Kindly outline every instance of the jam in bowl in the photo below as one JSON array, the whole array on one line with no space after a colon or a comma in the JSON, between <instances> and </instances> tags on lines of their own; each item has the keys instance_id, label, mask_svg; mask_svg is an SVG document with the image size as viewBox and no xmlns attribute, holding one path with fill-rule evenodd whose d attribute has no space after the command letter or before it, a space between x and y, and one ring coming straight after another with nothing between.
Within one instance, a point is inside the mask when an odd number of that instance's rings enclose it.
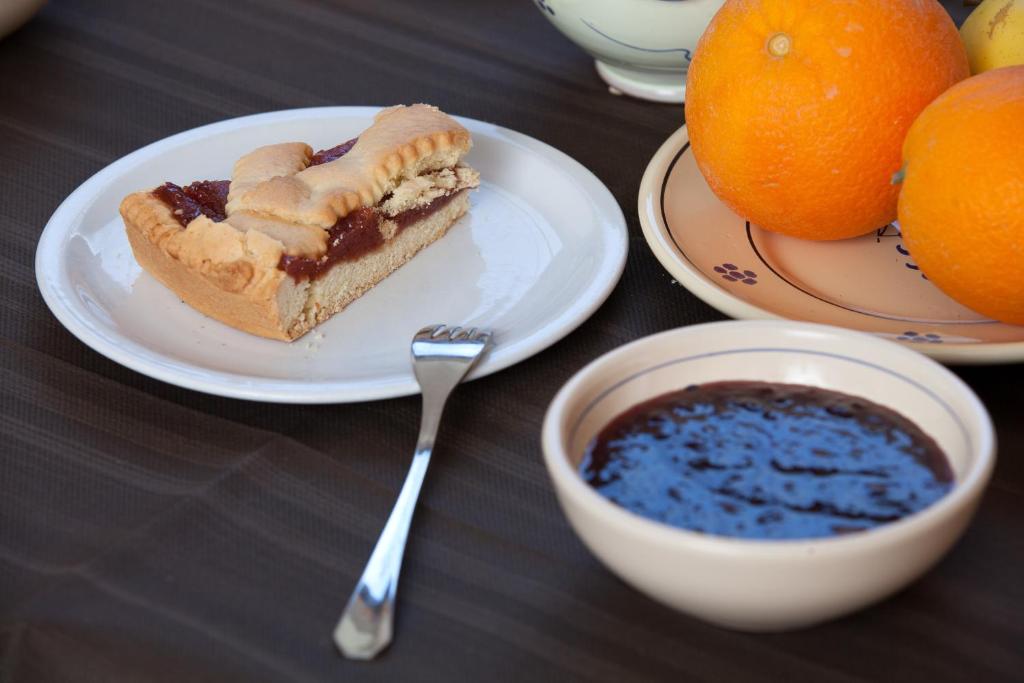
<instances>
[{"instance_id":1,"label":"jam in bowl","mask_svg":"<svg viewBox=\"0 0 1024 683\"><path fill-rule=\"evenodd\" d=\"M920 511L947 493L952 485L952 469L938 445L916 425L894 411L867 400L825 389L768 382L714 382L687 387L646 401L614 418L589 444L579 468L582 477L603 496L643 517L693 531L743 538L784 539L812 538L864 531Z\"/></svg>"},{"instance_id":2,"label":"jam in bowl","mask_svg":"<svg viewBox=\"0 0 1024 683\"><path fill-rule=\"evenodd\" d=\"M691 326L641 339L603 356L576 374L555 397L545 418L542 439L545 461L564 512L584 543L613 572L650 597L712 623L748 631L777 631L809 626L853 611L889 596L921 575L948 551L966 528L990 477L996 456L991 420L980 401L960 379L927 357L880 338L837 328L786 321L743 321Z\"/></svg>"}]
</instances>

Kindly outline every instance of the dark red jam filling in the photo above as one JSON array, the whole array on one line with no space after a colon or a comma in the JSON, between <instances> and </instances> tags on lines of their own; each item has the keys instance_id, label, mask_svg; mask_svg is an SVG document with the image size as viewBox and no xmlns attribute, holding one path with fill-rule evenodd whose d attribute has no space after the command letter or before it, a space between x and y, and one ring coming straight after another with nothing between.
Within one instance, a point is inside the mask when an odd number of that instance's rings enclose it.
<instances>
[{"instance_id":1,"label":"dark red jam filling","mask_svg":"<svg viewBox=\"0 0 1024 683\"><path fill-rule=\"evenodd\" d=\"M184 187L168 182L154 190L153 194L171 208L174 216L183 227L200 215L204 215L214 221L223 221L226 217L225 207L230 183L226 181L198 181Z\"/></svg>"},{"instance_id":2,"label":"dark red jam filling","mask_svg":"<svg viewBox=\"0 0 1024 683\"><path fill-rule=\"evenodd\" d=\"M603 496L637 514L667 524L703 533L745 538L791 539L821 537L865 530L905 517L934 503L952 488L953 475L948 461L934 440L908 419L887 408L861 398L819 388L759 382L717 382L667 394L638 405L612 420L589 446L579 472Z\"/></svg>"},{"instance_id":3,"label":"dark red jam filling","mask_svg":"<svg viewBox=\"0 0 1024 683\"><path fill-rule=\"evenodd\" d=\"M282 255L278 267L284 270L297 282L307 279L314 280L320 277L338 262L356 260L381 246L384 241L379 229L380 216L375 207L365 207L357 210L338 220L328 231L327 252L317 260L309 257ZM390 218L398 225L396 235L409 225L425 218L441 209L453 200L462 190L440 196L426 205L402 212Z\"/></svg>"},{"instance_id":4,"label":"dark red jam filling","mask_svg":"<svg viewBox=\"0 0 1024 683\"><path fill-rule=\"evenodd\" d=\"M309 166L315 166L330 162L342 157L350 151L355 145L359 138L354 138L346 142L332 148L316 152L311 158Z\"/></svg>"}]
</instances>

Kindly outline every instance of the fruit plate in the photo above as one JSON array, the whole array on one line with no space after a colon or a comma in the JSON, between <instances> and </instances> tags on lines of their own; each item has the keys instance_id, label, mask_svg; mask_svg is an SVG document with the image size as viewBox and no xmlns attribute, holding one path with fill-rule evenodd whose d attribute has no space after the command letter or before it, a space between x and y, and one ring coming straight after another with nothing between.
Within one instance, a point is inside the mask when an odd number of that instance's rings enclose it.
<instances>
[{"instance_id":1,"label":"fruit plate","mask_svg":"<svg viewBox=\"0 0 1024 683\"><path fill-rule=\"evenodd\" d=\"M714 195L700 173L690 149L685 125L666 141L651 160L641 183L638 205L640 221L647 242L657 258L677 281L705 302L732 317L742 319L790 319L828 324L867 332L908 345L942 362L964 365L1024 361L1024 328L989 320L953 301L926 279L903 244L896 222L859 238L827 242L801 240L767 232L736 215Z\"/></svg>"}]
</instances>

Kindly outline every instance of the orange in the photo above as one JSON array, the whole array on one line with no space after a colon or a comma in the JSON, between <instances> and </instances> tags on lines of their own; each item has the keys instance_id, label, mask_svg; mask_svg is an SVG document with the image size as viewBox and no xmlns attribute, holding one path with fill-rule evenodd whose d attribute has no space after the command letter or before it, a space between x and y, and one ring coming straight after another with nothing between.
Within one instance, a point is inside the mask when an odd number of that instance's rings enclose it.
<instances>
[{"instance_id":1,"label":"orange","mask_svg":"<svg viewBox=\"0 0 1024 683\"><path fill-rule=\"evenodd\" d=\"M698 43L688 75L685 111L693 154L712 191L735 212L768 230L809 239L841 239L866 233L895 220L898 190L890 180L901 165L901 148L906 131L922 109L944 90L970 75L966 53L952 20L936 0L727 0Z\"/></svg>"},{"instance_id":2,"label":"orange","mask_svg":"<svg viewBox=\"0 0 1024 683\"><path fill-rule=\"evenodd\" d=\"M926 108L911 128L904 144L905 167L899 201L899 220L905 243L916 262L929 279L952 298L982 314L1008 323L1024 325L1024 66L1012 66L989 71L957 84Z\"/></svg>"}]
</instances>

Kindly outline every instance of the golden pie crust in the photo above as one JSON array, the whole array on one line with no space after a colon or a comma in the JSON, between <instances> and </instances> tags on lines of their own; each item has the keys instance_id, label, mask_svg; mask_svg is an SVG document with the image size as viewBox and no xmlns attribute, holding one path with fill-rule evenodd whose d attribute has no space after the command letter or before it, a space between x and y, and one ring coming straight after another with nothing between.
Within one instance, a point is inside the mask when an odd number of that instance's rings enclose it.
<instances>
[{"instance_id":1,"label":"golden pie crust","mask_svg":"<svg viewBox=\"0 0 1024 683\"><path fill-rule=\"evenodd\" d=\"M477 173L459 163L472 144L470 133L452 118L430 105L419 104L383 109L346 155L326 163L309 167L313 149L304 143L294 142L264 146L239 159L233 169L224 221L216 222L200 214L183 228L170 207L147 190L126 196L120 210L135 257L142 267L196 310L243 331L274 339L293 340L334 314L438 238L468 209L468 193L463 192L439 210L398 230L395 223L382 214L379 227L385 238L383 246L352 262L338 262L317 281L296 281L278 266L283 255L317 259L327 252L328 229L355 209L376 206L401 188L418 187L433 178L445 178L447 191L458 191L478 185Z\"/></svg>"}]
</instances>

